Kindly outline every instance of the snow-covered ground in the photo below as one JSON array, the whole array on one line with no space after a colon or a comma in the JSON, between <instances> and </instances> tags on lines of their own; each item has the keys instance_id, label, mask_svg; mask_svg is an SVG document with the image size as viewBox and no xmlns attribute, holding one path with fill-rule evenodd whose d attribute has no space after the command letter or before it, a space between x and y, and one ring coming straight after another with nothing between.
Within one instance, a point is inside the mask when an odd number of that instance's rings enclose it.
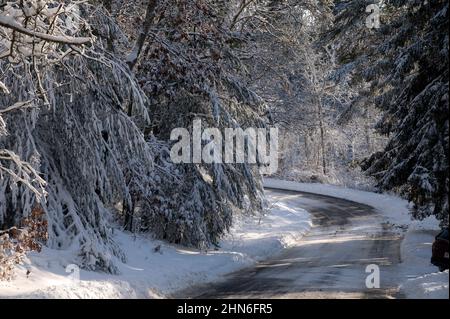
<instances>
[{"instance_id":1,"label":"snow-covered ground","mask_svg":"<svg viewBox=\"0 0 450 319\"><path fill-rule=\"evenodd\" d=\"M121 275L112 275L81 270L78 281L76 274L65 273L66 268L74 259L74 252L45 249L40 253L31 253L23 266L18 266L15 279L9 282L0 282L0 298L16 297L27 298L155 298L164 297L176 291L196 284L218 280L225 274L246 267L277 253L285 247L295 245L311 227L310 215L304 210L295 209L285 202L273 202L271 213L260 219L255 217L236 221L232 230L222 241L219 250L202 251L180 247L144 237L116 231L115 238L127 255L127 263L118 263ZM431 217L423 222L412 221L408 212L408 202L395 196L367 192L329 185L291 182L271 179L265 179L265 187L302 191L346 199L372 206L379 212L405 236L401 248L402 262L399 267L399 275L402 282L401 291L407 298L448 298L449 294L448 282L449 276L448 272L438 273L436 267L430 264L431 245L438 230L438 222ZM154 250L160 246L159 252ZM28 269L30 274L26 275Z\"/></svg>"},{"instance_id":2,"label":"snow-covered ground","mask_svg":"<svg viewBox=\"0 0 450 319\"><path fill-rule=\"evenodd\" d=\"M399 267L399 275L403 284L399 287L406 298L422 299L423 298L449 298L449 272L438 272L438 268L430 263L431 253L431 247L435 236L439 231L439 223L434 217L428 218L423 221L413 221L409 214L408 205L407 201L396 196L387 194L381 194L357 190L331 185L321 184L301 183L272 179L265 179L264 186L270 188L309 192L312 193L332 196L353 201L371 206L378 210L386 219L386 221L392 224L404 235L401 247L401 256L402 262Z\"/></svg>"},{"instance_id":3,"label":"snow-covered ground","mask_svg":"<svg viewBox=\"0 0 450 319\"><path fill-rule=\"evenodd\" d=\"M270 214L260 218L255 217L236 221L232 230L222 241L219 250L202 251L180 247L143 237L116 231L115 239L127 255L127 263L118 263L121 275L112 275L80 270L79 279L76 273L66 273L66 268L74 258L73 252L45 249L40 253L31 253L25 263L17 268L15 279L9 282L0 282L0 298L154 298L163 297L179 289L183 289L195 284L217 280L225 274L253 264L274 254L286 247L295 244L311 227L310 215L306 211L292 208L287 204L273 202ZM27 278L27 270L31 271ZM154 250L160 245L160 250Z\"/></svg>"},{"instance_id":4,"label":"snow-covered ground","mask_svg":"<svg viewBox=\"0 0 450 319\"><path fill-rule=\"evenodd\" d=\"M423 299L435 299L440 298L445 299L449 299L449 274L448 270L444 272L438 272L438 268L430 263L431 253L431 248L434 238L438 231L429 223L422 224L419 222L413 222L408 228L401 246L402 263L401 266L401 274L404 278L404 282L401 286L401 290L406 298Z\"/></svg>"}]
</instances>

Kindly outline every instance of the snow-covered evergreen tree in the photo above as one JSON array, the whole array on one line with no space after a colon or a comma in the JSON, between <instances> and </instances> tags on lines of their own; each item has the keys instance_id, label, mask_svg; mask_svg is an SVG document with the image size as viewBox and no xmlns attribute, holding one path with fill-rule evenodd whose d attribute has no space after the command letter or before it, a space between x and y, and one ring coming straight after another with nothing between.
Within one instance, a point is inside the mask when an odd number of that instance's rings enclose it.
<instances>
[{"instance_id":1,"label":"snow-covered evergreen tree","mask_svg":"<svg viewBox=\"0 0 450 319\"><path fill-rule=\"evenodd\" d=\"M372 72L385 75L378 79L375 85L382 93L377 98L377 105L385 111L385 115L378 124L379 131L391 135L390 141L383 154L377 154L371 159L368 171L379 179L381 187L388 189L397 188L414 203L413 216L421 219L432 214L448 226L449 160L449 141L448 48L448 1L429 1L412 3L405 1L386 2L387 7L396 13L390 22L388 36L377 53L380 59Z\"/></svg>"},{"instance_id":2,"label":"snow-covered evergreen tree","mask_svg":"<svg viewBox=\"0 0 450 319\"><path fill-rule=\"evenodd\" d=\"M413 216L420 219L434 214L444 225L448 225L448 185L449 181L448 130L448 1L384 1L380 4L380 29L370 29L364 24L368 15L365 11L366 7L375 1L336 1L336 22L329 35L340 45L339 50L341 63L346 70L353 73L353 78L356 83L366 82L370 84L368 88L360 91L359 95L363 101L369 102L373 101L384 113L377 126L379 132L388 135L389 142L384 150L373 155L363 166L367 172L378 179L380 188L396 190L414 203Z\"/></svg>"},{"instance_id":3,"label":"snow-covered evergreen tree","mask_svg":"<svg viewBox=\"0 0 450 319\"><path fill-rule=\"evenodd\" d=\"M152 123L147 129L149 135L166 142L163 146L168 150L173 142L169 141L172 129L180 127L192 130L192 124L195 118L201 119L205 127L230 128L264 127L265 123L261 119L265 106L261 98L247 87L242 69L241 52L245 38L242 32L233 32L230 28L232 2L200 0L191 2L149 1L137 12L145 12L140 34L134 36L136 43L128 58L144 90L151 99L150 111ZM159 165L172 168L173 176L160 176L165 182L154 195L149 196L140 217L145 229L149 229L160 238L184 244L202 246L218 242L219 237L231 226L233 213L261 211L263 204L262 188L256 168L246 164L187 164L169 165L168 152L161 149Z\"/></svg>"}]
</instances>

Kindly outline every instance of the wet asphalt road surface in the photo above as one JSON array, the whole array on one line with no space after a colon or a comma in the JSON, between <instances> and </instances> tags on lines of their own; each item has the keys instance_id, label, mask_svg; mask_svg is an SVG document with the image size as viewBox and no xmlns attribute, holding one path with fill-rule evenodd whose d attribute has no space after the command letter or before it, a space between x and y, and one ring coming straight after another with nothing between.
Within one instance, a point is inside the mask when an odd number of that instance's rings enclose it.
<instances>
[{"instance_id":1,"label":"wet asphalt road surface","mask_svg":"<svg viewBox=\"0 0 450 319\"><path fill-rule=\"evenodd\" d=\"M193 287L175 294L175 298L290 298L309 299L324 298L328 299L345 298L398 298L398 286L397 265L400 261L400 236L390 228L373 208L362 204L327 196L283 190L265 190L271 201L282 201L294 207L305 209L312 214L313 226L310 232L302 238L297 245L286 249L281 253L251 267L226 275L221 282ZM366 288L366 265L375 264L380 268L380 288Z\"/></svg>"}]
</instances>

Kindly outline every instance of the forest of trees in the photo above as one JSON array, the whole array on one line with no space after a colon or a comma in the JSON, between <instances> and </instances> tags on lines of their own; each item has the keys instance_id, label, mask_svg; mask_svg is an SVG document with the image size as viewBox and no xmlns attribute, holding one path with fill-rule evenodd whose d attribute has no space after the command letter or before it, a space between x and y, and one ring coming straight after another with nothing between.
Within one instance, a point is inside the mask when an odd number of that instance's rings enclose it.
<instances>
[{"instance_id":1,"label":"forest of trees","mask_svg":"<svg viewBox=\"0 0 450 319\"><path fill-rule=\"evenodd\" d=\"M112 238L115 227L136 233L144 232L166 241L199 248L214 246L232 224L234 215L262 214L266 206L258 166L249 164L173 164L170 159L170 132L177 127L191 128L194 118L200 118L205 125L220 128L278 127L280 131L280 169L277 175L286 178L339 184L354 187L369 187L381 191L394 191L412 202L412 216L421 219L433 214L448 227L449 158L448 81L448 2L443 0L424 1L308 0L90 0L86 1L42 0L0 0L0 235L13 227L23 227L25 219L38 209L44 212L48 236L44 236L49 247L63 249L76 247L84 268L117 271L111 256L126 259ZM380 28L367 27L368 6L375 3L380 9Z\"/></svg>"}]
</instances>

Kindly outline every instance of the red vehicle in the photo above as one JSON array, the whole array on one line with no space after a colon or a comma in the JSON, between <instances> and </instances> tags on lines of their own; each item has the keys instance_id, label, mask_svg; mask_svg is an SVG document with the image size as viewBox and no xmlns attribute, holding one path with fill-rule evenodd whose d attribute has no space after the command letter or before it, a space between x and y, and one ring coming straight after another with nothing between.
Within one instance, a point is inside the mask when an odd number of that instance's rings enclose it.
<instances>
[{"instance_id":1,"label":"red vehicle","mask_svg":"<svg viewBox=\"0 0 450 319\"><path fill-rule=\"evenodd\" d=\"M439 268L440 271L445 271L443 270L449 269L449 235L448 228L444 228L435 238L435 240L432 246L432 252L431 263Z\"/></svg>"}]
</instances>

